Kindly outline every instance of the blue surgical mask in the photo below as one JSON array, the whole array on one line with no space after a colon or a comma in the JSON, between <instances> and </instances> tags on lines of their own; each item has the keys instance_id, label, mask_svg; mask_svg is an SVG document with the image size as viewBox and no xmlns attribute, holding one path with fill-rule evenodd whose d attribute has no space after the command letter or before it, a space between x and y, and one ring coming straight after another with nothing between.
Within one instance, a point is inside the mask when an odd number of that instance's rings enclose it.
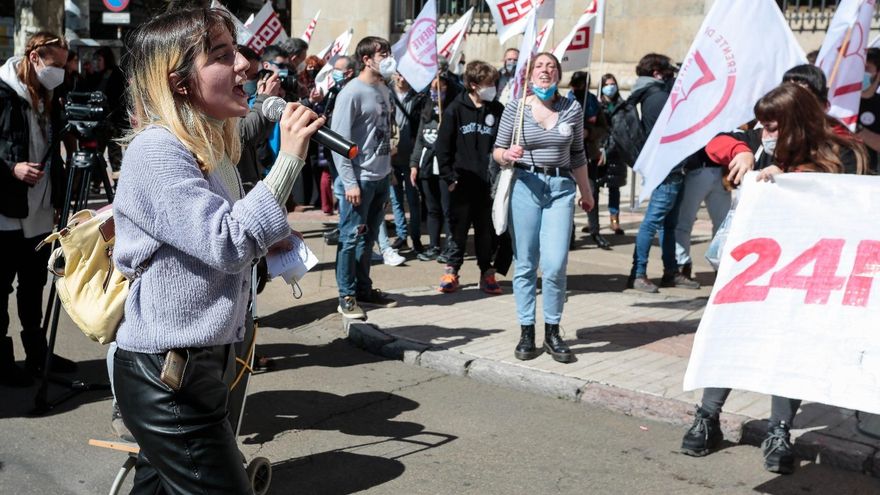
<instances>
[{"instance_id":1,"label":"blue surgical mask","mask_svg":"<svg viewBox=\"0 0 880 495\"><path fill-rule=\"evenodd\" d=\"M867 89L871 86L873 77L872 74L868 73L864 73L863 77L862 86L862 91L866 90Z\"/></svg>"},{"instance_id":2,"label":"blue surgical mask","mask_svg":"<svg viewBox=\"0 0 880 495\"><path fill-rule=\"evenodd\" d=\"M615 96L618 92L618 88L616 84L611 84L604 86L602 89L602 94L609 98Z\"/></svg>"},{"instance_id":3,"label":"blue surgical mask","mask_svg":"<svg viewBox=\"0 0 880 495\"><path fill-rule=\"evenodd\" d=\"M515 71L516 67L516 62L509 62L509 61L505 63L505 69L508 74L512 74Z\"/></svg>"},{"instance_id":4,"label":"blue surgical mask","mask_svg":"<svg viewBox=\"0 0 880 495\"><path fill-rule=\"evenodd\" d=\"M243 89L250 98L255 95L257 91L258 81L256 80L247 80L243 85Z\"/></svg>"},{"instance_id":5,"label":"blue surgical mask","mask_svg":"<svg viewBox=\"0 0 880 495\"><path fill-rule=\"evenodd\" d=\"M762 138L762 145L765 153L771 156L775 155L775 151L777 143L777 137L771 138Z\"/></svg>"},{"instance_id":6,"label":"blue surgical mask","mask_svg":"<svg viewBox=\"0 0 880 495\"><path fill-rule=\"evenodd\" d=\"M545 89L535 85L532 85L532 91L537 97L543 101L547 101L551 99L555 95L557 91L557 86L558 85L554 84L549 87Z\"/></svg>"},{"instance_id":7,"label":"blue surgical mask","mask_svg":"<svg viewBox=\"0 0 880 495\"><path fill-rule=\"evenodd\" d=\"M336 84L339 84L343 82L345 78L344 72L342 70L334 69L331 73L332 78Z\"/></svg>"}]
</instances>

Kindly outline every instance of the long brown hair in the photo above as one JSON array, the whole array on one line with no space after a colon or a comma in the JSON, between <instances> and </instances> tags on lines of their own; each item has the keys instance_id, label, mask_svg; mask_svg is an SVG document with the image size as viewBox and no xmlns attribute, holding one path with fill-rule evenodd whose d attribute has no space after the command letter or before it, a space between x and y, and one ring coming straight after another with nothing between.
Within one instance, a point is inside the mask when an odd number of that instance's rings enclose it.
<instances>
[{"instance_id":1,"label":"long brown hair","mask_svg":"<svg viewBox=\"0 0 880 495\"><path fill-rule=\"evenodd\" d=\"M812 92L795 83L783 83L766 94L757 102L754 108L756 118L762 122L776 121L778 128L778 137L774 154L777 164L786 171L796 168L803 171L811 171L831 173L841 173L843 169L841 154L844 148L849 148L855 153L857 164L857 173L865 173L866 154L863 146L853 140L837 135L829 124L822 106Z\"/></svg>"},{"instance_id":2,"label":"long brown hair","mask_svg":"<svg viewBox=\"0 0 880 495\"><path fill-rule=\"evenodd\" d=\"M34 51L42 58L48 55L51 46L67 50L67 44L64 38L47 31L42 31L34 34L28 40L25 47L25 55L18 66L17 75L27 88L34 112L39 113L40 103L43 102L43 116L50 115L52 102L47 89L42 86L37 77L36 70L29 58L30 53Z\"/></svg>"}]
</instances>

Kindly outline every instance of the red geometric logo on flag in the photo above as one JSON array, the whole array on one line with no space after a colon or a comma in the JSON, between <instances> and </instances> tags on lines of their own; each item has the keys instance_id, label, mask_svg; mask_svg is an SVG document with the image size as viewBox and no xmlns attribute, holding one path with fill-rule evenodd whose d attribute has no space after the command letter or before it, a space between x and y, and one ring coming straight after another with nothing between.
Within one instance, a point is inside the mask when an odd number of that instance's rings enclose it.
<instances>
[{"instance_id":1,"label":"red geometric logo on flag","mask_svg":"<svg viewBox=\"0 0 880 495\"><path fill-rule=\"evenodd\" d=\"M513 23L526 16L532 9L532 0L507 0L497 4L501 19L502 24L506 26Z\"/></svg>"},{"instance_id":2,"label":"red geometric logo on flag","mask_svg":"<svg viewBox=\"0 0 880 495\"><path fill-rule=\"evenodd\" d=\"M590 49L590 26L585 26L577 31L570 44L568 50L572 50Z\"/></svg>"}]
</instances>

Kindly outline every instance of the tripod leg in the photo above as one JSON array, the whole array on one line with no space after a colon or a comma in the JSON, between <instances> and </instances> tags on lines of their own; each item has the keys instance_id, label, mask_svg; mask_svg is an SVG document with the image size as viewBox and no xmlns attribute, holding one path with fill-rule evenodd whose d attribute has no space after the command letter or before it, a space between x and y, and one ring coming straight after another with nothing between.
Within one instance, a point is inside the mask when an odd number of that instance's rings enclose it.
<instances>
[{"instance_id":1,"label":"tripod leg","mask_svg":"<svg viewBox=\"0 0 880 495\"><path fill-rule=\"evenodd\" d=\"M74 213L75 213L85 208L88 203L91 177L91 167L82 169L81 181L79 191L79 195Z\"/></svg>"},{"instance_id":2,"label":"tripod leg","mask_svg":"<svg viewBox=\"0 0 880 495\"><path fill-rule=\"evenodd\" d=\"M51 316L51 321L47 352L41 378L41 383L34 400L35 409L34 414L42 414L50 409L47 398L49 378L57 331L58 324L61 308L61 304L60 299L56 296L53 302Z\"/></svg>"},{"instance_id":3,"label":"tripod leg","mask_svg":"<svg viewBox=\"0 0 880 495\"><path fill-rule=\"evenodd\" d=\"M101 157L99 167L97 171L104 188L106 197L108 203L112 203L114 198L114 186L111 182L110 178L107 172L106 162Z\"/></svg>"}]
</instances>

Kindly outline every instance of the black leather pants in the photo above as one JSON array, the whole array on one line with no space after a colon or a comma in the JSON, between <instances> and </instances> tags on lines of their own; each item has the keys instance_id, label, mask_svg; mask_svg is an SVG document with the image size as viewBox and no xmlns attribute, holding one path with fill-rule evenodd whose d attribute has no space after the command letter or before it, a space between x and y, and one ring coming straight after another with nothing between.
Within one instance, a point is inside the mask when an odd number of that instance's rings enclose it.
<instances>
[{"instance_id":1,"label":"black leather pants","mask_svg":"<svg viewBox=\"0 0 880 495\"><path fill-rule=\"evenodd\" d=\"M117 349L114 359L114 381L116 397L125 423L141 446L132 494L247 494L252 493L233 431L227 419L228 390L224 375L234 370L232 345L192 348L184 350L188 357L181 387L177 393L159 379L165 354L143 354Z\"/></svg>"}]
</instances>

